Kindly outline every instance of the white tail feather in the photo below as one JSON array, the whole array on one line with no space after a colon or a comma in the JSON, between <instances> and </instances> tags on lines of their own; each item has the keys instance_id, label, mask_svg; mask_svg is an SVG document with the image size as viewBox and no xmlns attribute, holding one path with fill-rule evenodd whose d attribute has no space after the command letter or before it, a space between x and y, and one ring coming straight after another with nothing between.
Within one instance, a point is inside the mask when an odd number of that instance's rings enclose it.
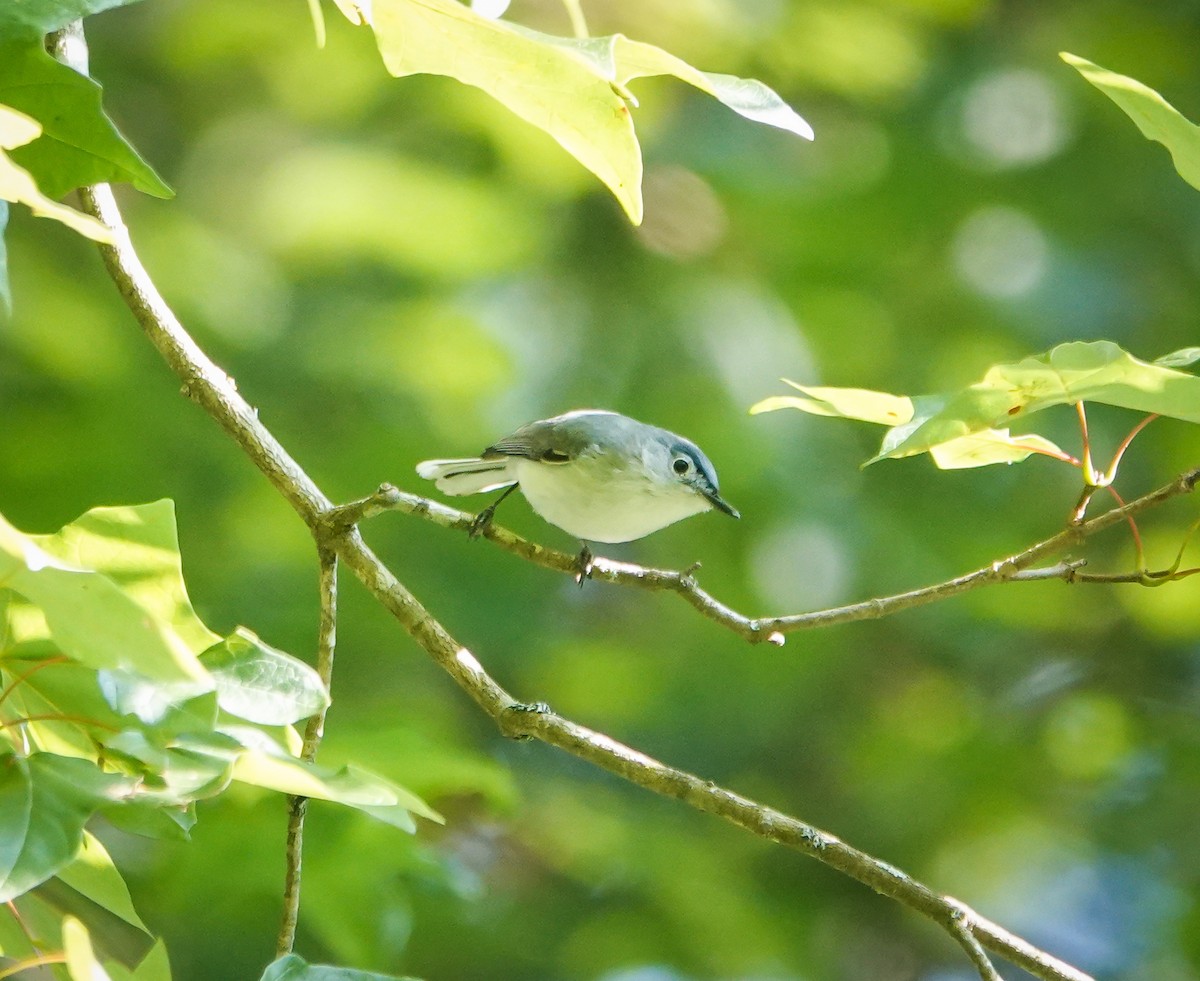
<instances>
[{"instance_id":1,"label":"white tail feather","mask_svg":"<svg viewBox=\"0 0 1200 981\"><path fill-rule=\"evenodd\" d=\"M505 457L496 459L482 459L478 458L423 461L416 466L417 476L434 481L439 490L450 496L461 496L491 491L514 484L517 480L508 471L509 460Z\"/></svg>"}]
</instances>

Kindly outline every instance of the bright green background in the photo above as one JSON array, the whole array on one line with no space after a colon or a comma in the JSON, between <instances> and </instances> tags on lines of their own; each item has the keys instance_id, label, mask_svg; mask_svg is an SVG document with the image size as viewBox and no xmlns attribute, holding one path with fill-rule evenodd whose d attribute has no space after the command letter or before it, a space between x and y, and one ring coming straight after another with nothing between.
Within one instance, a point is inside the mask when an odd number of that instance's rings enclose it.
<instances>
[{"instance_id":1,"label":"bright green background","mask_svg":"<svg viewBox=\"0 0 1200 981\"><path fill-rule=\"evenodd\" d=\"M941 474L924 459L857 468L877 448L874 428L786 413L748 417L750 403L785 389L775 379L921 393L967 384L988 366L1074 339L1111 338L1146 359L1197 342L1200 198L1112 104L1056 58L1063 48L1146 82L1192 119L1200 118L1200 16L1191 2L908 0L844 3L627 0L587 11L595 34L619 29L711 70L762 77L814 124L814 144L742 120L677 81L634 82L647 169L645 226L632 231L605 190L547 138L445 78L388 79L368 35L331 16L328 49L316 51L303 2L149 1L90 21L93 70L120 127L178 193L173 202L122 194L146 263L188 326L331 497L358 497L388 479L415 491L418 459L473 452L523 421L581 405L609 406L690 435L710 454L742 522L705 514L611 555L675 567L702 559L704 585L747 613L795 612L910 588L974 568L1058 529L1078 491L1075 474L1051 462ZM672 599L594 584L583 590L494 549L393 514L365 529L372 546L511 691L815 823L892 862L1101 977L1182 981L1200 976L1200 866L1197 851L1200 578L1156 590L1049 584L999 587L889 620L796 636L782 649L747 646ZM355 758L424 795L449 821L409 836L332 808L312 807L299 950L306 957L446 981L971 978L964 956L940 931L814 863L619 783L540 745L507 743L349 579L345 584L327 762ZM310 537L235 447L192 405L137 331L85 241L15 208L8 240L16 317L0 329L0 509L18 528L49 532L93 505L175 498L188 585L199 614L218 632L245 622L273 645L305 655L316 632L315 573ZM271 956L281 885L284 802L242 788L201 810L191 846L148 843L101 830L149 926L165 935L180 981L255 977ZM1200 462L1196 427L1170 421L1152 425L1122 466L1121 489L1133 496ZM1197 504L1184 500L1145 520L1153 562L1166 565ZM548 544L573 545L512 501L503 522ZM515 19L564 34L566 15L552 2L514 6ZM1087 550L1097 568L1129 562L1128 535L1116 530ZM1112 448L1135 417L1115 410L1093 414L1096 443ZM1076 450L1070 411L1055 410L1049 436Z\"/></svg>"}]
</instances>

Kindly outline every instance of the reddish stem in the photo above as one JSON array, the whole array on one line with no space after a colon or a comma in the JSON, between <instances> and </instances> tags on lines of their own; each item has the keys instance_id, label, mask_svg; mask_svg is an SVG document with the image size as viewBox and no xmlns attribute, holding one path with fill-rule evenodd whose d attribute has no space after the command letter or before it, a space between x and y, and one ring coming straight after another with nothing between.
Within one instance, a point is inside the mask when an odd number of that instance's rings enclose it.
<instances>
[{"instance_id":1,"label":"reddish stem","mask_svg":"<svg viewBox=\"0 0 1200 981\"><path fill-rule=\"evenodd\" d=\"M0 694L0 705L2 705L12 692L23 682L38 671L48 666L68 661L67 657L60 655L39 662L24 673L16 677Z\"/></svg>"},{"instance_id":2,"label":"reddish stem","mask_svg":"<svg viewBox=\"0 0 1200 981\"><path fill-rule=\"evenodd\" d=\"M1144 418L1132 429L1119 446L1112 460L1106 473L1106 479L1111 483L1115 478L1118 466L1125 452L1136 437L1148 424L1159 417L1159 413L1152 413Z\"/></svg>"}]
</instances>

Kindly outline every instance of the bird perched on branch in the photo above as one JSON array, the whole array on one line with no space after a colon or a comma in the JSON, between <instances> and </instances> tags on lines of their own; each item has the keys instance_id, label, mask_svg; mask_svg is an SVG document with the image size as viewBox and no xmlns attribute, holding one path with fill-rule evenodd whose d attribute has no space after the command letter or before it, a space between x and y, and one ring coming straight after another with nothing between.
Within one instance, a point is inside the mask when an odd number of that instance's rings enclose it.
<instances>
[{"instance_id":1,"label":"bird perched on branch","mask_svg":"<svg viewBox=\"0 0 1200 981\"><path fill-rule=\"evenodd\" d=\"M427 460L416 466L417 475L434 481L439 490L454 497L507 488L501 496L478 515L471 530L473 536L483 533L499 504L518 487L539 516L584 542L580 582L590 569L592 557L587 542L614 543L636 540L691 515L715 508L737 519L740 514L720 496L717 475L709 459L696 444L679 435L607 410L579 410L528 424L486 448L477 458Z\"/></svg>"}]
</instances>

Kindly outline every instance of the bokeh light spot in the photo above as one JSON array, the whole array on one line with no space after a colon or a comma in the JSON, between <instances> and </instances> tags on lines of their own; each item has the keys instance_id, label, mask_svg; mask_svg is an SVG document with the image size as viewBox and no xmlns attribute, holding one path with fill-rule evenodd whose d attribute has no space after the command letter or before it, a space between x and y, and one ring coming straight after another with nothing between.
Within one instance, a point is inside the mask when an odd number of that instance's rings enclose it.
<instances>
[{"instance_id":1,"label":"bokeh light spot","mask_svg":"<svg viewBox=\"0 0 1200 981\"><path fill-rule=\"evenodd\" d=\"M983 295L1000 299L1016 298L1028 294L1041 282L1048 264L1048 244L1039 226L1025 213L1009 207L993 206L978 210L964 221L957 232L952 247L955 269L964 282Z\"/></svg>"}]
</instances>

